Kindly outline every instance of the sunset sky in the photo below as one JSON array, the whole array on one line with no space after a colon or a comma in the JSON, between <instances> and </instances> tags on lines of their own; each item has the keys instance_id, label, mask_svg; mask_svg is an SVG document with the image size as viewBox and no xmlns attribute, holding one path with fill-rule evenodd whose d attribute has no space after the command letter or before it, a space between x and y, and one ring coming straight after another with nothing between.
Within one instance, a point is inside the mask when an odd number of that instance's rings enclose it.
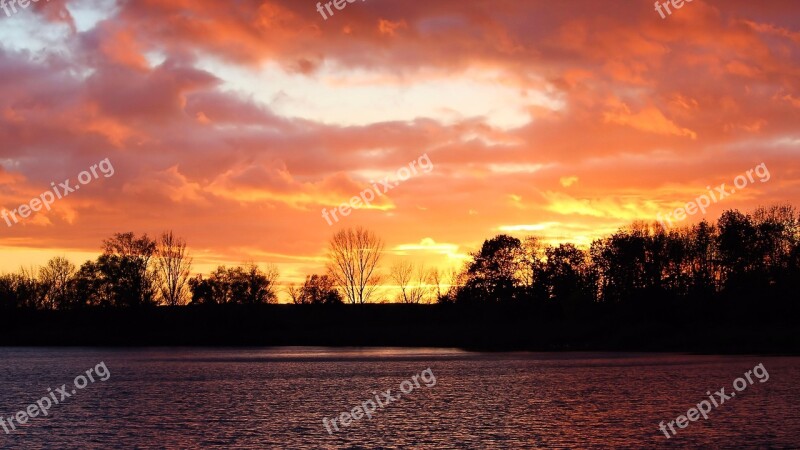
<instances>
[{"instance_id":1,"label":"sunset sky","mask_svg":"<svg viewBox=\"0 0 800 450\"><path fill-rule=\"evenodd\" d=\"M341 227L365 226L386 240L386 268L399 256L442 268L458 264L485 239L499 233L541 236L553 242L569 241L583 245L635 220L652 221L712 189L763 163L771 174L768 182L755 181L711 207L705 217L714 220L722 210L788 202L800 205L800 9L798 1L695 0L662 19L651 1L532 0L369 0L350 3L325 20L312 0L231 1L217 0L43 0L9 16L0 11L0 209L13 210L51 188L108 157L115 175L97 179L11 227L0 220L0 271L11 271L63 254L78 264L99 254L101 240L116 232L157 233L170 229L187 240L198 272L247 261L277 264L286 283L323 270L326 242ZM330 227L320 212L338 205L426 153L434 167L401 183L368 208L357 209ZM698 222L704 215L696 213L681 224Z\"/></svg>"}]
</instances>

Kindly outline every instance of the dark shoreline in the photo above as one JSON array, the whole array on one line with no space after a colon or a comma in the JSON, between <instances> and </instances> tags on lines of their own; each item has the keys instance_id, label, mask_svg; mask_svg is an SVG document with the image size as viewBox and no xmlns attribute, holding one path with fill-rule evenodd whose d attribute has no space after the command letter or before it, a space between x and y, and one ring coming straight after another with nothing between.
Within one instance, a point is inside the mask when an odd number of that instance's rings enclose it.
<instances>
[{"instance_id":1,"label":"dark shoreline","mask_svg":"<svg viewBox=\"0 0 800 450\"><path fill-rule=\"evenodd\" d=\"M622 309L601 305L576 315L569 315L558 309L511 306L479 306L382 304L353 306L269 305L231 305L145 308L141 309L89 309L69 311L44 311L20 310L0 311L0 346L106 346L110 347L171 346L227 346L416 347L434 347L489 351L617 351L725 354L800 354L800 336L797 332L798 314L794 309L768 312L707 306L665 305L655 311Z\"/></svg>"}]
</instances>

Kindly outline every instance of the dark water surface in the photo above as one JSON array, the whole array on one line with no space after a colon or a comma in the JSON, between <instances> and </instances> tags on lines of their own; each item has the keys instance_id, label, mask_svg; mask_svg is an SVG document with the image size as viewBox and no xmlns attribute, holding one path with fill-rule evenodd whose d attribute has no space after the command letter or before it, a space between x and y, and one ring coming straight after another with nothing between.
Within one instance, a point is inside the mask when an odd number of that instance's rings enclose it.
<instances>
[{"instance_id":1,"label":"dark water surface","mask_svg":"<svg viewBox=\"0 0 800 450\"><path fill-rule=\"evenodd\" d=\"M0 427L0 448L254 448L259 449L364 448L473 449L578 448L800 448L800 358L614 354L538 353L486 354L443 349L333 349L309 348L227 349L0 349L0 415L6 420L64 384L69 398L8 434ZM724 386L730 395L735 379L762 362L770 378L763 383L753 376L754 383L697 421L668 440L658 428L659 421L671 421ZM392 397L400 392L400 384L429 368L437 381L430 388L418 377L419 386L382 409L328 435L322 418L334 418L390 388ZM76 389L73 379L103 361L109 371L106 382L99 380L104 371L100 366L84 389Z\"/></svg>"}]
</instances>

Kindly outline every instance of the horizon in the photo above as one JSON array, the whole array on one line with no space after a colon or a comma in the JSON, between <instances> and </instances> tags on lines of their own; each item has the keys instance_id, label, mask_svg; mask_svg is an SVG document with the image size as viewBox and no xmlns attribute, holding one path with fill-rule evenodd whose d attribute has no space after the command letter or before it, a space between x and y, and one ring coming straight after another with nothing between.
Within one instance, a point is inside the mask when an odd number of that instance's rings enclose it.
<instances>
[{"instance_id":1,"label":"horizon","mask_svg":"<svg viewBox=\"0 0 800 450\"><path fill-rule=\"evenodd\" d=\"M409 266L409 288L415 285L431 290L438 288L446 289L459 286L456 280L448 277L448 272L453 271L464 274L471 263L480 252L480 247L470 250L461 261L460 265L452 266L444 270L440 267L428 267L423 264L416 265L411 261L405 261ZM616 235L642 229L649 235L663 234L667 236L673 236L672 232L684 232L691 233L696 230L695 224L688 224L669 226L669 221L663 219L655 222L635 221L618 229L613 233L596 237L592 242L600 244ZM389 266L379 261L376 267L380 278L374 298L367 303L404 303L400 295L403 288L395 278L398 265ZM287 280L282 273L278 272L277 281L273 287L279 304L293 304L290 288L302 288L304 282L311 276L332 275L325 265L331 262L330 255L326 255L319 257L325 261L320 271L302 274L300 278ZM247 268L252 265L268 273L271 267L278 268L275 264L250 260L232 264L223 264L202 270L197 269L193 262L192 246L184 241L190 266L188 273L189 278L208 279L211 274L219 269ZM542 250L558 247L563 244L572 244L583 253L588 262L593 259L589 251L591 246L577 244L567 241L560 242L543 239L535 234L527 234L519 240L533 238L543 246ZM788 204L766 205L751 211L726 210L726 212L740 212L748 217L753 217L753 213L762 212L768 215L774 214L774 209L787 209L795 220L800 221L800 213L794 205ZM132 232L134 238L148 238L158 242L162 233L171 233L168 229L157 235L149 236ZM23 271L35 276L40 266L19 266L17 272ZM515 237L505 232L486 237L483 241L483 245L495 238L506 236ZM62 257L75 264L75 268L81 268L83 262L71 261L63 255L50 255L48 262L55 258ZM430 269L440 270L441 282L434 282ZM702 219L714 229L718 228L718 218L710 220ZM89 263L94 262L94 257L102 255L104 251L98 251L84 262ZM381 261L385 260L385 255L393 253L384 249L379 251ZM426 298L423 304L431 304L439 301L434 298ZM103 242L115 239L125 232L106 237ZM542 255L542 260L546 261L548 256ZM13 272L0 271L0 275ZM194 299L189 295L187 302ZM181 236L174 236L181 241Z\"/></svg>"}]
</instances>

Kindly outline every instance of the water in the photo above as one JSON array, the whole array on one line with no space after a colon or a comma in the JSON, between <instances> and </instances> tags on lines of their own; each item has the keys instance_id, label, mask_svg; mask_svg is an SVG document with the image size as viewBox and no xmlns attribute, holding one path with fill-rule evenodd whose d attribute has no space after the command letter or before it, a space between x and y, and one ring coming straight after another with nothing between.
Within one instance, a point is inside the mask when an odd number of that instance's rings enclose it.
<instances>
[{"instance_id":1,"label":"water","mask_svg":"<svg viewBox=\"0 0 800 450\"><path fill-rule=\"evenodd\" d=\"M291 449L378 448L459 449L588 448L800 448L800 386L800 358L609 354L490 354L441 349L332 349L306 348L244 349L0 349L0 415L6 419L65 384L70 398L7 435L0 427L0 448L226 448ZM762 362L770 378L761 384L753 375L754 384L695 422L668 440L658 428L659 421L671 421L723 386L729 394L735 379ZM323 418L331 419L389 389L396 396L403 380L410 380L404 387L412 391L373 414L329 434L323 425ZM111 376L100 367L82 390L76 389L72 379L103 362ZM436 380L431 388L424 384L419 374L429 368ZM410 381L416 374L419 388Z\"/></svg>"}]
</instances>

